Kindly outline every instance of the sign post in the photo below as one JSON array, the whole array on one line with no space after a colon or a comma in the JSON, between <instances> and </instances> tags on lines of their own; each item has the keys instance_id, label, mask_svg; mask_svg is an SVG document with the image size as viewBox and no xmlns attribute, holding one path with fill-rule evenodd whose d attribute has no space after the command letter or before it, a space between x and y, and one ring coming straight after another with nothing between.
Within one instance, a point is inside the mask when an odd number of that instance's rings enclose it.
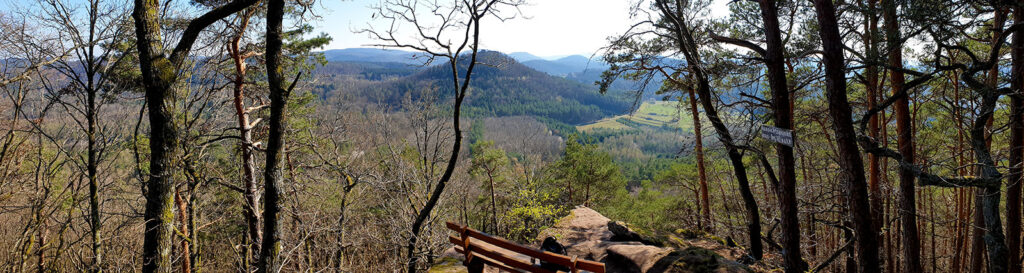
<instances>
[{"instance_id":1,"label":"sign post","mask_svg":"<svg viewBox=\"0 0 1024 273\"><path fill-rule=\"evenodd\" d=\"M791 130L766 125L762 125L761 132L762 138L784 145L791 147L793 147L794 140L793 131Z\"/></svg>"}]
</instances>

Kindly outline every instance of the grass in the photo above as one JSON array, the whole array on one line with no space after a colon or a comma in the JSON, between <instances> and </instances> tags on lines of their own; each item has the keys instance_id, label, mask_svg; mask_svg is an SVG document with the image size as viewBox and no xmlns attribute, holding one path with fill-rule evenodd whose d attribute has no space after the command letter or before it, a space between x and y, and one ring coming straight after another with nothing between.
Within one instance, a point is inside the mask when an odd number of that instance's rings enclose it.
<instances>
[{"instance_id":1,"label":"grass","mask_svg":"<svg viewBox=\"0 0 1024 273\"><path fill-rule=\"evenodd\" d=\"M615 116L613 117L605 118L595 122L586 125L576 126L577 130L589 132L590 131L598 128L615 129L628 129L632 127L621 123L616 120L621 116Z\"/></svg>"},{"instance_id":2,"label":"grass","mask_svg":"<svg viewBox=\"0 0 1024 273\"><path fill-rule=\"evenodd\" d=\"M587 132L600 128L616 130L633 128L638 125L625 123L621 122L620 119L625 119L637 124L655 127L660 127L668 125L683 129L688 131L692 130L692 123L690 113L687 108L682 108L681 117L677 102L655 101L657 102L645 102L641 104L638 110L633 113L610 117L588 124L577 126L577 130Z\"/></svg>"}]
</instances>

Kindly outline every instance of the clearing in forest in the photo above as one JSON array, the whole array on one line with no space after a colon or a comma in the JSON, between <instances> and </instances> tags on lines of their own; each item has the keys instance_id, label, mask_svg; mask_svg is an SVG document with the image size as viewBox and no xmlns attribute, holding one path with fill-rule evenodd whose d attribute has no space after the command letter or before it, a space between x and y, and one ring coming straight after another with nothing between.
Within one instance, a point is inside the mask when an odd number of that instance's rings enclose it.
<instances>
[{"instance_id":1,"label":"clearing in forest","mask_svg":"<svg viewBox=\"0 0 1024 273\"><path fill-rule=\"evenodd\" d=\"M623 129L639 129L640 127L659 128L679 128L687 131L691 131L692 123L688 108L678 108L678 102L662 101L646 101L642 103L637 111L631 114L626 114L605 118L592 123L576 126L577 130L584 132L589 132L596 129L610 129L614 130Z\"/></svg>"}]
</instances>

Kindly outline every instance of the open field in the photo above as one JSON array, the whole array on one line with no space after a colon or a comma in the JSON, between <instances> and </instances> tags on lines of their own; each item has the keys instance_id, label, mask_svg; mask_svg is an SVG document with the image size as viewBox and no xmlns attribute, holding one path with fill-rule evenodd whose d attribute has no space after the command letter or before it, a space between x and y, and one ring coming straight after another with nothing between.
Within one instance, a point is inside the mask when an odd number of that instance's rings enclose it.
<instances>
[{"instance_id":1,"label":"open field","mask_svg":"<svg viewBox=\"0 0 1024 273\"><path fill-rule=\"evenodd\" d=\"M687 131L692 130L692 123L688 109L682 109L682 115L680 115L677 102L656 101L652 102L643 102L637 111L631 114L627 114L610 117L588 124L577 126L577 130L587 132L600 128L609 129L628 129L640 126L662 127L668 125L672 125Z\"/></svg>"}]
</instances>

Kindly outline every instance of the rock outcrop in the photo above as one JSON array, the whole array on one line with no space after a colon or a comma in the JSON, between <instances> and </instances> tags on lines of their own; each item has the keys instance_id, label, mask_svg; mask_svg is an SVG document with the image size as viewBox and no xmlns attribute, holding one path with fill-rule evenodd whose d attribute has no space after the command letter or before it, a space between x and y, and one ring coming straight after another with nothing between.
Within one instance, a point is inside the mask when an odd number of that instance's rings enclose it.
<instances>
[{"instance_id":1,"label":"rock outcrop","mask_svg":"<svg viewBox=\"0 0 1024 273\"><path fill-rule=\"evenodd\" d=\"M741 249L727 246L718 240L698 232L679 230L673 233L657 233L631 227L626 223L614 221L587 207L578 207L551 227L540 232L532 247L538 247L545 237L553 237L566 247L568 256L582 259L605 262L607 273L628 272L659 273L663 272L684 273L711 273L756 272L749 267L737 262L746 253ZM451 269L451 262L446 260L446 263L438 265L446 269ZM436 271L440 272L456 272L454 271Z\"/></svg>"},{"instance_id":2,"label":"rock outcrop","mask_svg":"<svg viewBox=\"0 0 1024 273\"><path fill-rule=\"evenodd\" d=\"M734 261L743 256L744 250L727 247L713 239L682 230L675 234L661 234L632 227L625 223L611 220L590 208L577 206L569 215L559 221L552 227L541 232L537 240L551 236L557 238L567 249L569 256L576 256L584 259L605 262L607 272L642 272L647 273L670 272L753 272L749 267Z\"/></svg>"},{"instance_id":3,"label":"rock outcrop","mask_svg":"<svg viewBox=\"0 0 1024 273\"><path fill-rule=\"evenodd\" d=\"M642 243L646 245L659 246L664 246L666 242L664 240L665 238L646 233L642 234L629 227L626 223L618 221L608 221L608 228L612 233L611 241L629 242L633 241Z\"/></svg>"}]
</instances>

